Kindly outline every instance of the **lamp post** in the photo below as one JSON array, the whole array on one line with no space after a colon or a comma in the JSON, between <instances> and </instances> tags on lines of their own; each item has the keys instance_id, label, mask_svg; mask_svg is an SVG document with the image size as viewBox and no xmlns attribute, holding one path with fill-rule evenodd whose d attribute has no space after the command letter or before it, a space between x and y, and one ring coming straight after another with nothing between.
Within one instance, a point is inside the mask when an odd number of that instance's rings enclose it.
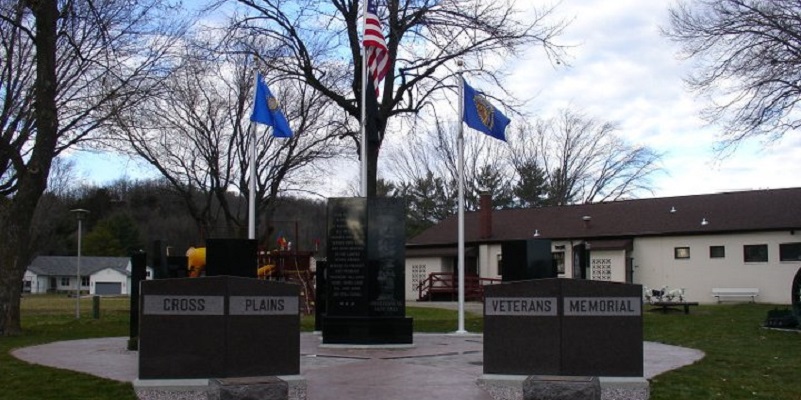
<instances>
[{"instance_id":1,"label":"lamp post","mask_svg":"<svg viewBox=\"0 0 801 400\"><path fill-rule=\"evenodd\" d=\"M80 319L80 301L81 279L80 269L81 265L82 232L82 222L86 215L89 214L89 211L84 209L74 209L70 211L75 214L77 218L78 224L78 244L77 257L76 280L76 319Z\"/></svg>"}]
</instances>

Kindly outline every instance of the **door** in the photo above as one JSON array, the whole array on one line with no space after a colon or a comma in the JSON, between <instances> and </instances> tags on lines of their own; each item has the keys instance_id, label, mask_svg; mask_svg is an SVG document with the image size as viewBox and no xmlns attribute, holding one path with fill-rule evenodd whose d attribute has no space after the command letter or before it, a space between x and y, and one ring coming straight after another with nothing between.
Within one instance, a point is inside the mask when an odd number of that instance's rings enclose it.
<instances>
[{"instance_id":1,"label":"door","mask_svg":"<svg viewBox=\"0 0 801 400\"><path fill-rule=\"evenodd\" d=\"M121 282L95 282L95 295L118 295L122 293L121 286Z\"/></svg>"}]
</instances>

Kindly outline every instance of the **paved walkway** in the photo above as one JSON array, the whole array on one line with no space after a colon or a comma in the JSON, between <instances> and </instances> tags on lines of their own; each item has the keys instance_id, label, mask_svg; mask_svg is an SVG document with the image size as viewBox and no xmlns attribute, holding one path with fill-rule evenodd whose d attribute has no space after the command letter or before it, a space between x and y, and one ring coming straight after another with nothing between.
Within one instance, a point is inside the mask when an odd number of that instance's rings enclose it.
<instances>
[{"instance_id":1,"label":"paved walkway","mask_svg":"<svg viewBox=\"0 0 801 400\"><path fill-rule=\"evenodd\" d=\"M306 380L308 400L344 399L411 399L418 400L450 398L488 400L493 398L475 382L482 376L482 359L483 335L414 334L414 347L397 349L357 349L321 347L319 334L301 333L301 375ZM116 337L58 342L14 350L12 354L21 360L52 367L73 370L123 382L133 382L137 377L138 364L137 353L126 350L127 337ZM651 378L661 373L693 363L703 357L703 353L697 350L649 342L644 344L644 378Z\"/></svg>"},{"instance_id":2,"label":"paved walkway","mask_svg":"<svg viewBox=\"0 0 801 400\"><path fill-rule=\"evenodd\" d=\"M419 400L436 399L491 400L498 397L476 383L483 374L483 336L479 334L414 334L414 346L388 349L372 348L349 348L321 345L321 335L301 332L301 375L306 381L306 391L308 400L348 399L355 400L379 398L383 400L408 399ZM57 368L69 369L123 382L134 382L138 375L138 352L126 351L127 337L117 337L59 342L19 349L12 352L15 357L29 362ZM644 377L649 379L663 372L690 364L702 358L704 353L696 350L649 342L644 342Z\"/></svg>"}]
</instances>

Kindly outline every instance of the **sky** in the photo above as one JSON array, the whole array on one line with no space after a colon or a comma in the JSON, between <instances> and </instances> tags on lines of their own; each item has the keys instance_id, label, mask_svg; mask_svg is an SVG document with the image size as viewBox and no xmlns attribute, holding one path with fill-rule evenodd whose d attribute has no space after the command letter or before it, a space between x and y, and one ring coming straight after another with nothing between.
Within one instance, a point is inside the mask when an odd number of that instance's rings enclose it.
<instances>
[{"instance_id":1,"label":"sky","mask_svg":"<svg viewBox=\"0 0 801 400\"><path fill-rule=\"evenodd\" d=\"M801 186L801 135L790 135L771 145L756 139L745 141L733 155L719 158L712 148L719 138L720 130L700 119L700 112L707 103L687 90L683 80L690 72L691 63L678 58L677 45L661 35L660 27L667 26L668 8L672 0L563 0L557 5L555 17L573 20L558 41L570 45L568 65L553 66L545 57L541 48L533 47L508 65L510 74L505 84L520 99L529 99L528 112L543 117L553 117L562 108L580 111L591 118L618 123L618 134L633 144L642 144L664 154L661 165L663 171L653 177L654 196L661 197L713 193L729 191ZM155 172L138 162L109 155L79 152L75 158L80 179L86 183L102 184L123 177L131 179L156 176ZM525 5L533 2L526 0L517 2ZM358 177L347 177L351 182ZM639 197L651 197L646 193Z\"/></svg>"},{"instance_id":2,"label":"sky","mask_svg":"<svg viewBox=\"0 0 801 400\"><path fill-rule=\"evenodd\" d=\"M800 186L801 175L801 139L791 136L771 145L757 139L745 141L733 155L721 159L713 149L721 131L700 118L700 112L707 104L688 90L683 81L690 71L691 63L678 57L678 45L661 35L660 28L668 25L668 7L674 2L663 0L564 0L557 7L557 15L572 21L561 37L561 43L575 45L570 51L569 67L552 66L540 49L533 49L522 57L511 74L516 96L526 97L526 93L537 93L531 104L531 110L541 115L552 116L563 107L578 110L594 118L618 123L618 133L631 143L642 144L664 154L662 165L664 172L654 176L654 195L658 197L712 193L727 191Z\"/></svg>"}]
</instances>

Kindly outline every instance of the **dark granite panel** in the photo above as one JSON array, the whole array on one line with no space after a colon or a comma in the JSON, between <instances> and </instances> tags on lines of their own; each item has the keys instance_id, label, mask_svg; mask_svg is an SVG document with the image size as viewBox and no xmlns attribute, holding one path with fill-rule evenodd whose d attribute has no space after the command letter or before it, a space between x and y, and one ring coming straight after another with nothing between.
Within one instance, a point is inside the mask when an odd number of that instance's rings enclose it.
<instances>
[{"instance_id":1,"label":"dark granite panel","mask_svg":"<svg viewBox=\"0 0 801 400\"><path fill-rule=\"evenodd\" d=\"M579 375L643 377L643 367L642 287L638 285L598 281L573 280L563 286L563 295L568 308L562 320L563 341L562 358L561 362L564 375ZM576 315L571 315L571 300L573 311Z\"/></svg>"},{"instance_id":2,"label":"dark granite panel","mask_svg":"<svg viewBox=\"0 0 801 400\"><path fill-rule=\"evenodd\" d=\"M167 273L169 278L184 278L188 276L188 272L187 268L188 258L185 256L166 256Z\"/></svg>"},{"instance_id":3,"label":"dark granite panel","mask_svg":"<svg viewBox=\"0 0 801 400\"><path fill-rule=\"evenodd\" d=\"M484 331L484 374L557 375L560 370L561 329L558 313L560 288L558 280L531 280L487 286L485 290ZM522 303L528 298L530 303Z\"/></svg>"},{"instance_id":4,"label":"dark granite panel","mask_svg":"<svg viewBox=\"0 0 801 400\"><path fill-rule=\"evenodd\" d=\"M296 375L300 373L300 330L299 297L300 287L296 284L231 277L228 281L229 297L229 315L227 319L226 377L283 375Z\"/></svg>"},{"instance_id":5,"label":"dark granite panel","mask_svg":"<svg viewBox=\"0 0 801 400\"><path fill-rule=\"evenodd\" d=\"M363 198L336 198L328 200L328 214L327 277L328 285L326 289L328 295L327 308L328 315L347 316L363 316L367 314L368 308L368 281L366 263L367 231L367 201Z\"/></svg>"},{"instance_id":6,"label":"dark granite panel","mask_svg":"<svg viewBox=\"0 0 801 400\"><path fill-rule=\"evenodd\" d=\"M257 252L258 248L257 241L253 239L206 239L206 263L205 272L206 276L219 276L223 275L250 278L256 278L257 274Z\"/></svg>"},{"instance_id":7,"label":"dark granite panel","mask_svg":"<svg viewBox=\"0 0 801 400\"><path fill-rule=\"evenodd\" d=\"M147 255L142 251L131 256L131 280L130 287L131 291L129 316L130 320L129 331L129 336L133 338L137 337L139 333L139 310L140 282L147 280L146 279L147 267Z\"/></svg>"},{"instance_id":8,"label":"dark granite panel","mask_svg":"<svg viewBox=\"0 0 801 400\"><path fill-rule=\"evenodd\" d=\"M370 198L368 202L368 225L367 246L369 294L369 315L403 317L405 313L405 208L403 199L383 198Z\"/></svg>"},{"instance_id":9,"label":"dark granite panel","mask_svg":"<svg viewBox=\"0 0 801 400\"><path fill-rule=\"evenodd\" d=\"M183 278L144 281L141 285L139 351L139 379L182 379L215 377L224 374L223 364L219 361L225 359L225 335L226 327L224 314L209 315L206 302L225 297L227 289L223 278L208 278L198 279ZM149 295L159 300L155 302L149 301Z\"/></svg>"},{"instance_id":10,"label":"dark granite panel","mask_svg":"<svg viewBox=\"0 0 801 400\"><path fill-rule=\"evenodd\" d=\"M551 241L546 239L531 239L527 240L509 241L502 242L503 266L503 271L502 278L504 282L537 279L556 278L558 273L554 264L551 248Z\"/></svg>"}]
</instances>

